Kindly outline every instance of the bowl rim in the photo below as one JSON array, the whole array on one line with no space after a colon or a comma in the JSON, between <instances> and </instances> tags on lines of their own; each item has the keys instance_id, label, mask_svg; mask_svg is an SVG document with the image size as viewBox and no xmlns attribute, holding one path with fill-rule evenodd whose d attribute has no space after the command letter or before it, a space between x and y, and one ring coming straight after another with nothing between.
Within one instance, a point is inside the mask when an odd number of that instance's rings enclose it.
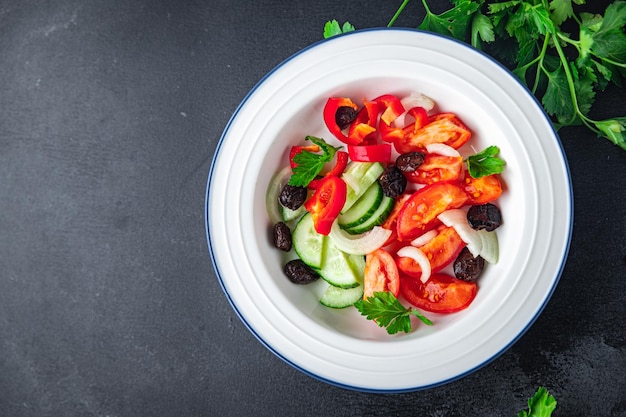
<instances>
[{"instance_id":1,"label":"bowl rim","mask_svg":"<svg viewBox=\"0 0 626 417\"><path fill-rule=\"evenodd\" d=\"M215 274L224 294L235 312L244 325L256 338L265 347L284 362L310 377L337 387L355 391L377 393L396 393L411 392L429 389L456 381L484 367L499 357L522 338L543 312L556 289L565 268L571 244L574 220L574 205L572 181L569 166L565 152L557 131L539 101L517 77L505 66L494 58L484 52L456 39L443 35L418 29L394 27L361 29L314 42L289 56L271 69L248 91L236 108L224 128L215 149L208 175L205 193L204 215L205 231L209 253ZM392 389L363 387L342 383L320 375L301 366L286 357L268 342L250 325L226 288L223 276L218 267L211 236L209 229L209 208L212 180L217 159L227 134L243 107L265 81L280 69L299 56L307 53L317 47L340 38L359 36L367 33L388 31L414 33L444 39L457 44L487 59L508 74L510 79L523 89L541 111L542 115L551 127L564 168L568 187L567 192L569 199L569 222L561 260L551 286L544 299L537 309L535 314L526 323L519 333L490 357L465 371L454 376L431 384Z\"/></svg>"}]
</instances>

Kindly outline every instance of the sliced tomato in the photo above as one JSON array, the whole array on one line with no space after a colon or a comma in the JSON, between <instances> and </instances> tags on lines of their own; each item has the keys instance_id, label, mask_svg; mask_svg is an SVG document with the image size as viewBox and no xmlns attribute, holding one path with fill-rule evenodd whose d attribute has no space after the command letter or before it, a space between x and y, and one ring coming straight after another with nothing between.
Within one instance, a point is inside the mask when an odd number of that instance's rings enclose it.
<instances>
[{"instance_id":1,"label":"sliced tomato","mask_svg":"<svg viewBox=\"0 0 626 417\"><path fill-rule=\"evenodd\" d=\"M396 241L397 241L397 236L396 225L398 216L403 207L407 200L411 197L411 193L405 193L396 198L391 213L383 223L381 227L392 231L392 233L383 246L386 246Z\"/></svg>"},{"instance_id":2,"label":"sliced tomato","mask_svg":"<svg viewBox=\"0 0 626 417\"><path fill-rule=\"evenodd\" d=\"M471 132L455 114L451 113L439 113L428 118L427 124L416 130L414 124L404 128L405 135L400 139L394 141L394 146L399 153L406 153L416 151L423 152L428 144L437 143L443 143L457 149L467 142L471 136Z\"/></svg>"},{"instance_id":3,"label":"sliced tomato","mask_svg":"<svg viewBox=\"0 0 626 417\"><path fill-rule=\"evenodd\" d=\"M418 279L402 274L400 282L401 293L409 303L418 308L428 311L438 313L453 313L467 308L475 298L477 291L477 284L474 282L469 282L461 280L446 274L439 273L431 275L430 279L424 284Z\"/></svg>"},{"instance_id":4,"label":"sliced tomato","mask_svg":"<svg viewBox=\"0 0 626 417\"><path fill-rule=\"evenodd\" d=\"M412 183L429 184L442 181L455 181L460 177L463 167L463 160L461 156L447 156L436 154L426 154L424 158L424 162L414 171L406 173L407 180Z\"/></svg>"},{"instance_id":5,"label":"sliced tomato","mask_svg":"<svg viewBox=\"0 0 626 417\"><path fill-rule=\"evenodd\" d=\"M375 292L383 292L388 291L397 297L400 290L400 282L399 273L395 261L390 253L383 249L378 249L373 252L366 255L366 262L364 272L364 299L373 296Z\"/></svg>"},{"instance_id":6,"label":"sliced tomato","mask_svg":"<svg viewBox=\"0 0 626 417\"><path fill-rule=\"evenodd\" d=\"M419 248L426 255L430 262L431 266L431 273L439 272L455 260L466 245L453 227L442 226L438 227L438 234L429 242ZM405 257L396 257L396 263L399 270L415 278L420 278L422 272L418 263L411 258Z\"/></svg>"},{"instance_id":7,"label":"sliced tomato","mask_svg":"<svg viewBox=\"0 0 626 417\"><path fill-rule=\"evenodd\" d=\"M333 223L338 216L346 201L347 187L344 181L340 178L336 176L325 176L320 181L312 196L304 203L306 210L311 213L313 220L315 230L322 235L329 235Z\"/></svg>"},{"instance_id":8,"label":"sliced tomato","mask_svg":"<svg viewBox=\"0 0 626 417\"><path fill-rule=\"evenodd\" d=\"M475 205L484 204L495 200L499 198L503 191L501 183L497 174L476 178L471 177L468 172L465 172L465 176L463 182L465 191L468 196L468 204Z\"/></svg>"},{"instance_id":9,"label":"sliced tomato","mask_svg":"<svg viewBox=\"0 0 626 417\"><path fill-rule=\"evenodd\" d=\"M462 207L469 198L463 188L455 183L445 182L438 182L426 186L412 194L410 198L406 201L398 215L396 227L398 239L402 241L409 241L432 229L440 224L436 217L445 210Z\"/></svg>"}]
</instances>

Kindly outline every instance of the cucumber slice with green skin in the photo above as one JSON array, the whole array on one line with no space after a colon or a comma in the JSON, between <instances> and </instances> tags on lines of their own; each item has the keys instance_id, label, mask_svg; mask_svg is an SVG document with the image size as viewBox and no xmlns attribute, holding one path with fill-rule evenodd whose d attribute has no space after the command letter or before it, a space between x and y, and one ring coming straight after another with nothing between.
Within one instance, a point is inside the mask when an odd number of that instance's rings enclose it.
<instances>
[{"instance_id":1,"label":"cucumber slice with green skin","mask_svg":"<svg viewBox=\"0 0 626 417\"><path fill-rule=\"evenodd\" d=\"M364 291L363 285L362 284L357 287L346 289L335 287L330 285L320 299L320 303L327 307L339 309L349 307L353 305L363 297Z\"/></svg>"},{"instance_id":2,"label":"cucumber slice with green skin","mask_svg":"<svg viewBox=\"0 0 626 417\"><path fill-rule=\"evenodd\" d=\"M372 213L370 217L363 222L357 225L350 228L345 228L345 231L351 234L359 234L364 233L368 231L377 226L381 225L387 218L390 214L393 208L395 202L393 198L385 196L383 196L382 200L376 210Z\"/></svg>"},{"instance_id":3,"label":"cucumber slice with green skin","mask_svg":"<svg viewBox=\"0 0 626 417\"><path fill-rule=\"evenodd\" d=\"M279 203L282 218L284 223L288 223L294 220L296 220L307 212L306 208L302 204L297 210L292 210L286 207Z\"/></svg>"},{"instance_id":4,"label":"cucumber slice with green skin","mask_svg":"<svg viewBox=\"0 0 626 417\"><path fill-rule=\"evenodd\" d=\"M333 286L341 288L354 288L361 284L363 279L364 263L364 259L361 266L359 262L359 258L363 260L363 256L357 256L348 254L336 248L331 239L326 238L324 242L322 261L322 265L318 272L321 277L327 282Z\"/></svg>"},{"instance_id":5,"label":"cucumber slice with green skin","mask_svg":"<svg viewBox=\"0 0 626 417\"><path fill-rule=\"evenodd\" d=\"M384 169L383 165L377 162L376 163L364 162L357 162L353 161L348 166L342 175L342 179L347 183L347 190L346 201L341 212L342 214L347 212L353 205L381 175L383 173Z\"/></svg>"},{"instance_id":6,"label":"cucumber slice with green skin","mask_svg":"<svg viewBox=\"0 0 626 417\"><path fill-rule=\"evenodd\" d=\"M349 229L359 225L369 219L378 208L383 199L383 192L382 187L378 181L375 181L348 211L338 217L339 226L344 229Z\"/></svg>"},{"instance_id":7,"label":"cucumber slice with green skin","mask_svg":"<svg viewBox=\"0 0 626 417\"><path fill-rule=\"evenodd\" d=\"M326 236L320 234L315 230L312 215L307 212L298 222L292 233L292 239L293 247L297 255L304 263L313 268L318 269L322 267L323 255L323 251L325 244Z\"/></svg>"}]
</instances>

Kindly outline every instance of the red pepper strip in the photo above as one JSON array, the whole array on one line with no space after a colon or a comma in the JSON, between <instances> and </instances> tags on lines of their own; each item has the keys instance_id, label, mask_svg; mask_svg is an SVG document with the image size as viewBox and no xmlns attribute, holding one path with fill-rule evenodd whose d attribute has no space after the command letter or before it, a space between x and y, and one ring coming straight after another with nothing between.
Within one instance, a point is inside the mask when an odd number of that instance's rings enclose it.
<instances>
[{"instance_id":1,"label":"red pepper strip","mask_svg":"<svg viewBox=\"0 0 626 417\"><path fill-rule=\"evenodd\" d=\"M390 142L391 143L404 137L404 130L401 128L396 128L392 127L383 121L381 120L378 127L381 139L386 142Z\"/></svg>"},{"instance_id":2,"label":"red pepper strip","mask_svg":"<svg viewBox=\"0 0 626 417\"><path fill-rule=\"evenodd\" d=\"M429 123L429 117L426 110L422 107L414 107L408 110L408 114L412 116L415 120L415 123L413 125L413 131L415 132L424 126Z\"/></svg>"},{"instance_id":3,"label":"red pepper strip","mask_svg":"<svg viewBox=\"0 0 626 417\"><path fill-rule=\"evenodd\" d=\"M336 176L325 176L320 182L318 187L313 194L304 204L307 211L311 213L313 220L315 230L322 235L329 235L333 223L339 215L346 201L347 187L344 181L340 178Z\"/></svg>"},{"instance_id":4,"label":"red pepper strip","mask_svg":"<svg viewBox=\"0 0 626 417\"><path fill-rule=\"evenodd\" d=\"M358 113L356 118L350 126L348 137L350 141L349 145L358 145L363 143L367 137L376 131L376 124L378 117L378 106L375 102L364 100L364 106Z\"/></svg>"},{"instance_id":5,"label":"red pepper strip","mask_svg":"<svg viewBox=\"0 0 626 417\"><path fill-rule=\"evenodd\" d=\"M374 100L379 106L379 111L382 112L381 119L384 122L389 126L398 117L405 112L404 107L399 99L393 95L389 94L386 94L379 97Z\"/></svg>"},{"instance_id":6,"label":"red pepper strip","mask_svg":"<svg viewBox=\"0 0 626 417\"><path fill-rule=\"evenodd\" d=\"M391 162L391 144L376 144L374 145L348 145L348 152L351 160L362 162Z\"/></svg>"},{"instance_id":7,"label":"red pepper strip","mask_svg":"<svg viewBox=\"0 0 626 417\"><path fill-rule=\"evenodd\" d=\"M344 171L347 165L348 161L348 153L343 151L336 151L336 162L334 166L330 171L325 174L325 176L340 176ZM313 189L317 189L319 186L323 178L321 179L314 179L309 183L308 188Z\"/></svg>"},{"instance_id":8,"label":"red pepper strip","mask_svg":"<svg viewBox=\"0 0 626 417\"><path fill-rule=\"evenodd\" d=\"M289 158L291 168L294 169L297 165L298 164L294 162L294 156L304 151L314 152L318 152L320 151L320 147L315 144L311 144L313 145L303 146L292 146L290 151Z\"/></svg>"},{"instance_id":9,"label":"red pepper strip","mask_svg":"<svg viewBox=\"0 0 626 417\"><path fill-rule=\"evenodd\" d=\"M343 133L336 120L336 116L337 110L341 107L352 107L355 111L359 107L348 98L334 97L330 97L327 101L323 110L323 118L325 123L331 134L332 134L339 140L347 144L351 144L351 140Z\"/></svg>"}]
</instances>

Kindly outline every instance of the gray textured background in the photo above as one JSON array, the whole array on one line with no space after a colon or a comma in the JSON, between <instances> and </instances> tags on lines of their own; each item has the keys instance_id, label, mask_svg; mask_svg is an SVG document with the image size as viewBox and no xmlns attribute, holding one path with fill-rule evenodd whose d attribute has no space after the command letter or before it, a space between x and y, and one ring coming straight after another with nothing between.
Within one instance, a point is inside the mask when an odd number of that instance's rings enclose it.
<instances>
[{"instance_id":1,"label":"gray textured background","mask_svg":"<svg viewBox=\"0 0 626 417\"><path fill-rule=\"evenodd\" d=\"M207 174L220 134L239 102L261 77L284 59L321 38L326 19L349 20L358 27L384 26L401 1L338 2L244 1L0 0L0 416L277 416L514 416L539 384L547 386L559 401L556 416L626 416L626 213L625 152L581 128L567 128L560 133L570 165L575 197L575 223L571 250L562 279L549 305L531 329L508 351L482 369L461 380L427 391L395 395L364 394L332 387L300 373L270 353L244 328L221 291L208 255L203 219ZM600 97L594 112L599 117L626 114L623 90L612 89ZM414 27L423 13L417 0L410 5L399 24ZM597 1L589 9L602 12L606 3ZM449 3L432 0L435 10Z\"/></svg>"}]
</instances>

